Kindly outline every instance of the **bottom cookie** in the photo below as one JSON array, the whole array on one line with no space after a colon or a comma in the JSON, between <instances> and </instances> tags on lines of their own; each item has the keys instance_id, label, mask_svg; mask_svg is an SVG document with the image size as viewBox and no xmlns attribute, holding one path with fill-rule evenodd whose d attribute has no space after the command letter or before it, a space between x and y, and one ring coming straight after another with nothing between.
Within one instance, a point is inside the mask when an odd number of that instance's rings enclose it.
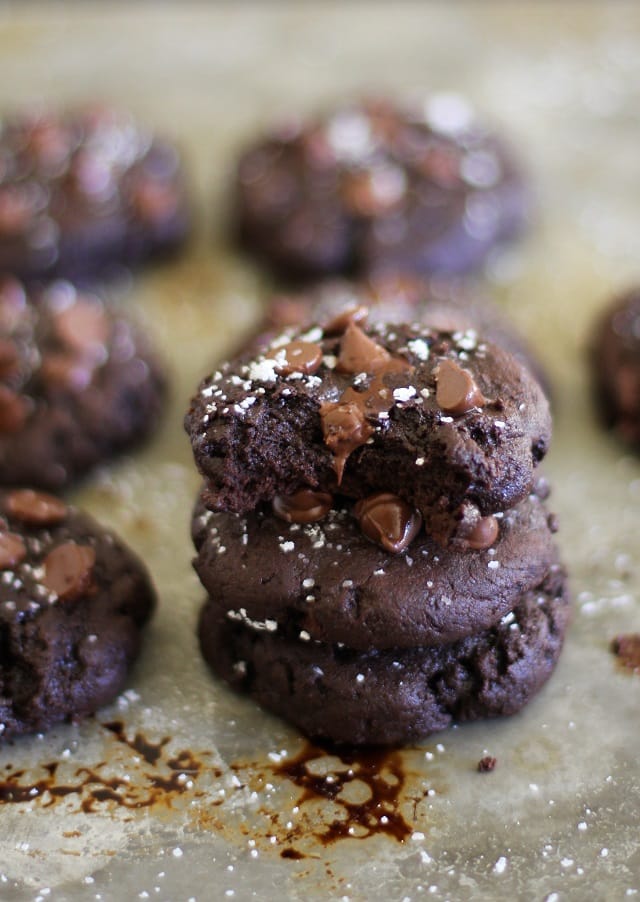
<instances>
[{"instance_id":1,"label":"bottom cookie","mask_svg":"<svg viewBox=\"0 0 640 902\"><path fill-rule=\"evenodd\" d=\"M256 630L232 619L209 598L200 615L199 635L202 654L213 671L237 689L246 692L266 708L293 723L311 738L357 745L392 745L413 742L456 722L513 714L520 710L548 679L559 656L569 615L569 604L563 570L555 566L537 590L526 593L517 607L504 617L498 627L441 647L359 652L335 645L284 638L266 629Z\"/></svg>"}]
</instances>

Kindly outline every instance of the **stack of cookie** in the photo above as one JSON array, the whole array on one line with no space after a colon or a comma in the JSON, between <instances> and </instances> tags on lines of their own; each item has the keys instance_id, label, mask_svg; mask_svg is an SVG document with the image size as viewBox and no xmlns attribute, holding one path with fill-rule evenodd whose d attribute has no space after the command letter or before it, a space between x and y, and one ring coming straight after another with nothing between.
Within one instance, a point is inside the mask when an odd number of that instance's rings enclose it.
<instances>
[{"instance_id":1,"label":"stack of cookie","mask_svg":"<svg viewBox=\"0 0 640 902\"><path fill-rule=\"evenodd\" d=\"M203 381L185 419L196 461L205 481L193 518L196 570L209 596L201 615L199 631L203 654L215 673L313 736L349 743L400 743L417 739L458 720L512 713L520 709L551 673L559 653L568 616L565 580L553 541L554 522L545 509L544 481L535 479L535 467L547 451L551 428L548 401L527 368L499 346L479 340L474 330L450 331L419 325L367 325L366 310L353 307L321 327L274 336L258 355L237 358Z\"/></svg>"}]
</instances>

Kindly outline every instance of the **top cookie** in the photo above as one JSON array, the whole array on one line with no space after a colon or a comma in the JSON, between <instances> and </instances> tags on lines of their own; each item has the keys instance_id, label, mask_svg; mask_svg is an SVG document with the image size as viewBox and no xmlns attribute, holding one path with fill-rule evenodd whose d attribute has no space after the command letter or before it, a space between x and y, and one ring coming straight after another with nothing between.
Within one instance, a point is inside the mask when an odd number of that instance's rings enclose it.
<instances>
[{"instance_id":1,"label":"top cookie","mask_svg":"<svg viewBox=\"0 0 640 902\"><path fill-rule=\"evenodd\" d=\"M384 100L354 104L306 123L289 123L259 141L241 156L236 179L237 215L240 235L246 246L288 275L359 274L380 270L457 273L480 267L492 247L523 229L529 202L521 174L504 145L477 122L463 98L452 95L436 95L417 108L402 108Z\"/></svg>"},{"instance_id":2,"label":"top cookie","mask_svg":"<svg viewBox=\"0 0 640 902\"><path fill-rule=\"evenodd\" d=\"M177 149L138 127L129 115L106 108L93 107L68 113L22 113L0 119L0 271L10 272L26 280L63 276L69 278L87 278L106 274L110 266L135 264L152 255L173 250L185 237L189 225L186 195Z\"/></svg>"},{"instance_id":3,"label":"top cookie","mask_svg":"<svg viewBox=\"0 0 640 902\"><path fill-rule=\"evenodd\" d=\"M253 360L239 358L204 380L185 418L196 462L207 483L206 503L212 508L244 513L260 503L305 488L363 498L382 490L396 495L420 511L428 533L442 542L474 530L480 517L512 507L531 490L535 465L545 455L552 430L548 402L530 373L504 349L479 341L475 333L436 331L424 326L365 326L357 310L303 334L287 331Z\"/></svg>"}]
</instances>

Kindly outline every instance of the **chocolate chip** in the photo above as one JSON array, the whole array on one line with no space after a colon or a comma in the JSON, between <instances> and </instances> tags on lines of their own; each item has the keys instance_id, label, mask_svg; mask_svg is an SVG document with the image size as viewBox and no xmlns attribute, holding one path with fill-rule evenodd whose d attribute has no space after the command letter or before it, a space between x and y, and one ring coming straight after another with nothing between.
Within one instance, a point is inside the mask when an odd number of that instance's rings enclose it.
<instances>
[{"instance_id":1,"label":"chocolate chip","mask_svg":"<svg viewBox=\"0 0 640 902\"><path fill-rule=\"evenodd\" d=\"M366 306L360 305L356 305L348 308L333 318L324 328L325 335L339 335L345 332L349 325L357 325L366 321L369 314L369 310Z\"/></svg>"},{"instance_id":2,"label":"chocolate chip","mask_svg":"<svg viewBox=\"0 0 640 902\"><path fill-rule=\"evenodd\" d=\"M478 550L484 550L490 548L496 540L499 534L499 525L498 520L492 515L480 518L466 539L467 544L471 549Z\"/></svg>"},{"instance_id":3,"label":"chocolate chip","mask_svg":"<svg viewBox=\"0 0 640 902\"><path fill-rule=\"evenodd\" d=\"M33 210L31 200L25 191L12 186L8 186L0 190L0 234L13 237L21 234L26 231L33 218Z\"/></svg>"},{"instance_id":4,"label":"chocolate chip","mask_svg":"<svg viewBox=\"0 0 640 902\"><path fill-rule=\"evenodd\" d=\"M62 521L67 515L67 507L64 502L54 496L47 493L28 489L20 489L10 492L7 496L5 502L5 509L8 514L29 525L47 526L56 524Z\"/></svg>"},{"instance_id":5,"label":"chocolate chip","mask_svg":"<svg viewBox=\"0 0 640 902\"><path fill-rule=\"evenodd\" d=\"M20 320L25 316L26 310L26 297L24 289L20 282L12 277L4 277L0 283L0 328L8 334L11 333Z\"/></svg>"},{"instance_id":6,"label":"chocolate chip","mask_svg":"<svg viewBox=\"0 0 640 902\"><path fill-rule=\"evenodd\" d=\"M485 405L485 399L477 386L471 373L458 365L455 361L446 359L440 362L435 372L437 385L436 392L436 400L441 409L447 413L458 416L468 412L475 407L479 407Z\"/></svg>"},{"instance_id":7,"label":"chocolate chip","mask_svg":"<svg viewBox=\"0 0 640 902\"><path fill-rule=\"evenodd\" d=\"M336 367L337 372L350 373L373 373L381 369L390 359L390 355L386 349L370 338L354 323L350 322L345 330Z\"/></svg>"},{"instance_id":8,"label":"chocolate chip","mask_svg":"<svg viewBox=\"0 0 640 902\"><path fill-rule=\"evenodd\" d=\"M109 337L110 325L101 304L78 298L75 303L66 308L55 313L54 318L54 326L57 338L71 350L82 354L89 353L101 352Z\"/></svg>"},{"instance_id":9,"label":"chocolate chip","mask_svg":"<svg viewBox=\"0 0 640 902\"><path fill-rule=\"evenodd\" d=\"M421 516L414 508L398 497L390 493L380 492L358 501L353 509L365 536L388 551L398 553L406 549L418 533L422 524Z\"/></svg>"},{"instance_id":10,"label":"chocolate chip","mask_svg":"<svg viewBox=\"0 0 640 902\"><path fill-rule=\"evenodd\" d=\"M17 394L5 385L0 384L0 434L5 434L18 432L23 426L27 418L29 410L29 403L25 397Z\"/></svg>"},{"instance_id":11,"label":"chocolate chip","mask_svg":"<svg viewBox=\"0 0 640 902\"><path fill-rule=\"evenodd\" d=\"M19 362L19 354L16 345L10 339L0 338L0 378L6 377L12 374L17 369Z\"/></svg>"},{"instance_id":12,"label":"chocolate chip","mask_svg":"<svg viewBox=\"0 0 640 902\"><path fill-rule=\"evenodd\" d=\"M0 569L8 569L17 565L25 558L27 551L24 541L20 535L10 532L0 531Z\"/></svg>"},{"instance_id":13,"label":"chocolate chip","mask_svg":"<svg viewBox=\"0 0 640 902\"><path fill-rule=\"evenodd\" d=\"M53 549L44 560L44 575L41 582L49 592L55 594L59 599L64 601L73 600L79 597L89 588L95 560L95 551L93 547L79 545L73 541L69 541Z\"/></svg>"},{"instance_id":14,"label":"chocolate chip","mask_svg":"<svg viewBox=\"0 0 640 902\"><path fill-rule=\"evenodd\" d=\"M495 769L497 762L497 758L490 756L485 756L479 761L477 766L478 772L483 773L491 772Z\"/></svg>"},{"instance_id":15,"label":"chocolate chip","mask_svg":"<svg viewBox=\"0 0 640 902\"><path fill-rule=\"evenodd\" d=\"M301 373L309 375L315 372L321 364L323 355L322 348L317 344L300 340L296 340L279 349L278 354L284 352L285 356L285 361L278 366L278 372L284 375L288 375L292 373Z\"/></svg>"},{"instance_id":16,"label":"chocolate chip","mask_svg":"<svg viewBox=\"0 0 640 902\"><path fill-rule=\"evenodd\" d=\"M91 381L94 368L84 360L79 360L74 354L50 352L43 357L40 369L40 374L44 381L53 386L72 388L77 391L85 389Z\"/></svg>"},{"instance_id":17,"label":"chocolate chip","mask_svg":"<svg viewBox=\"0 0 640 902\"><path fill-rule=\"evenodd\" d=\"M391 165L383 165L368 169L360 169L345 173L342 180L341 192L346 208L357 216L368 217L374 217L383 215L396 207L405 196L407 185L406 175L402 169Z\"/></svg>"},{"instance_id":18,"label":"chocolate chip","mask_svg":"<svg viewBox=\"0 0 640 902\"><path fill-rule=\"evenodd\" d=\"M320 411L324 440L334 456L334 467L339 485L342 480L346 460L353 451L365 443L374 431L373 427L367 422L362 408L356 403L348 401L346 402L327 402L321 405Z\"/></svg>"},{"instance_id":19,"label":"chocolate chip","mask_svg":"<svg viewBox=\"0 0 640 902\"><path fill-rule=\"evenodd\" d=\"M324 518L332 508L333 498L329 493L317 492L307 489L302 489L290 496L276 496L272 503L274 514L289 523L309 523L318 521Z\"/></svg>"},{"instance_id":20,"label":"chocolate chip","mask_svg":"<svg viewBox=\"0 0 640 902\"><path fill-rule=\"evenodd\" d=\"M134 210L143 221L154 223L169 219L175 212L179 203L179 196L174 186L145 179L140 181L134 185L131 191L131 202Z\"/></svg>"}]
</instances>

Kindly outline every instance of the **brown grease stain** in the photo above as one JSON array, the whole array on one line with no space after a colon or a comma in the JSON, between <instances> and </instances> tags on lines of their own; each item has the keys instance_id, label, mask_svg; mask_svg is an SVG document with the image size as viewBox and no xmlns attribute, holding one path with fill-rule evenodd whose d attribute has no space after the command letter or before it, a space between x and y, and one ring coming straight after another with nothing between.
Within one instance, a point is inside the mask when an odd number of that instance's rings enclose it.
<instances>
[{"instance_id":1,"label":"brown grease stain","mask_svg":"<svg viewBox=\"0 0 640 902\"><path fill-rule=\"evenodd\" d=\"M326 750L308 743L297 756L272 768L275 775L284 775L303 790L298 802L299 806L312 799L324 798L340 806L346 815L345 819L334 819L317 838L325 845L347 838L353 838L357 829L356 838L364 838L381 834L389 836L402 843L414 831L399 811L406 779L401 753L396 750L380 749L352 749ZM337 756L346 768L332 769L326 774L316 774L308 767L311 762L321 759L327 754ZM348 787L356 783L364 784L370 795L365 801L356 802L348 800ZM282 857L295 857L289 854Z\"/></svg>"},{"instance_id":2,"label":"brown grease stain","mask_svg":"<svg viewBox=\"0 0 640 902\"><path fill-rule=\"evenodd\" d=\"M108 762L101 761L92 767L78 767L70 781L59 784L57 775L59 762L50 762L40 766L47 776L31 782L24 782L25 771L6 768L9 772L0 783L0 804L36 802L43 808L51 807L60 799L73 794L78 795L80 808L85 813L94 813L105 803L113 803L121 808L134 809L148 808L162 804L171 807L172 799L194 787L186 785L199 775L204 766L194 753L185 749L164 760L164 750L171 737L164 737L158 742L151 742L138 731L132 740L127 737L124 724L118 721L102 724L112 734L117 742L132 750L153 768L153 772L143 772L141 780L129 780L116 776L107 776L101 772ZM219 770L213 769L214 775L220 775ZM155 768L162 765L162 771Z\"/></svg>"}]
</instances>

